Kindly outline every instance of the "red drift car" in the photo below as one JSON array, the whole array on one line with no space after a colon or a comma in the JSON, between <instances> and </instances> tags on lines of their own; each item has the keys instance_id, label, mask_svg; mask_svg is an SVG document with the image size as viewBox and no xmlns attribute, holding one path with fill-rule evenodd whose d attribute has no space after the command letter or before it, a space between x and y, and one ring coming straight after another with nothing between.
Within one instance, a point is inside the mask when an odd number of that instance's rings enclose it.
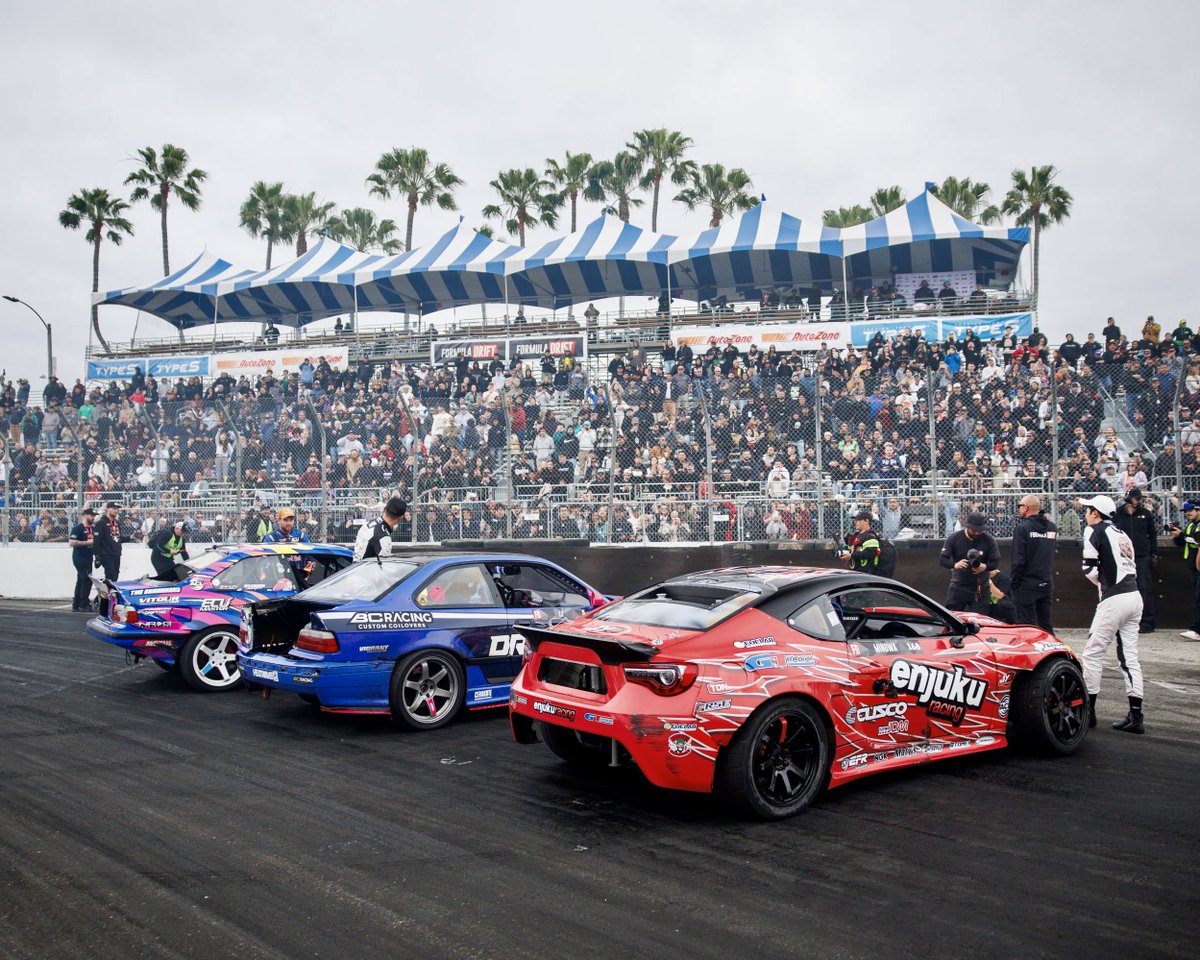
<instances>
[{"instance_id":1,"label":"red drift car","mask_svg":"<svg viewBox=\"0 0 1200 960\"><path fill-rule=\"evenodd\" d=\"M1078 661L1066 645L1036 627L1010 626L984 616L952 613L901 583L855 572L784 567L708 570L670 580L554 627L520 627L530 643L528 659L511 690L511 725L516 741L532 744L540 734L552 751L568 762L603 765L631 760L655 785L691 791L718 791L744 811L767 820L801 812L821 790L864 775L951 756L1001 748L1017 737L1049 753L1071 754L1087 733L1086 693Z\"/></svg>"}]
</instances>

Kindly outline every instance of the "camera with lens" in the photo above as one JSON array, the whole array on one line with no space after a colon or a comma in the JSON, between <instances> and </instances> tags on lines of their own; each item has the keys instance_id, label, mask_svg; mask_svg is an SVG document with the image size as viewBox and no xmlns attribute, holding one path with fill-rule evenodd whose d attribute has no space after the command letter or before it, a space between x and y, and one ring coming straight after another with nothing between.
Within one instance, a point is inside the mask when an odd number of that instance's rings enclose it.
<instances>
[{"instance_id":1,"label":"camera with lens","mask_svg":"<svg viewBox=\"0 0 1200 960\"><path fill-rule=\"evenodd\" d=\"M978 549L973 548L967 551L966 558L972 569L984 565L983 552Z\"/></svg>"}]
</instances>

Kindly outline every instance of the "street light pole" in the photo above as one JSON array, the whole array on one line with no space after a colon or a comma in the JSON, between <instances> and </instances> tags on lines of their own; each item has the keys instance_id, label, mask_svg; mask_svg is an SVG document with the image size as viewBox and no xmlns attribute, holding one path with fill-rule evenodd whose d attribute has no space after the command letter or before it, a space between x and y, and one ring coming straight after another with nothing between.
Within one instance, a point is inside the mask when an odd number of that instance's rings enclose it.
<instances>
[{"instance_id":1,"label":"street light pole","mask_svg":"<svg viewBox=\"0 0 1200 960\"><path fill-rule=\"evenodd\" d=\"M4 294L2 298L10 302L22 304L32 311L42 323L46 329L47 341L47 380L54 375L53 351L52 346L52 331L51 324L46 321L36 309L26 302L16 297Z\"/></svg>"}]
</instances>

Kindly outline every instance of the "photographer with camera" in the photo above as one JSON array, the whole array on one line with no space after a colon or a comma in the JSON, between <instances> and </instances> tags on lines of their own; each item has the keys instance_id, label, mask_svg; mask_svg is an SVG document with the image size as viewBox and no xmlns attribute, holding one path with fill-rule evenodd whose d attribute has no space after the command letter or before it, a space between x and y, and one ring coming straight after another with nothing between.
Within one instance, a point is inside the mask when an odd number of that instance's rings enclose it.
<instances>
[{"instance_id":1,"label":"photographer with camera","mask_svg":"<svg viewBox=\"0 0 1200 960\"><path fill-rule=\"evenodd\" d=\"M945 541L939 557L940 565L952 571L945 604L950 610L988 613L990 604L990 571L999 569L1000 553L995 539L984 531L986 521L983 515L974 511L966 516L963 529L950 534Z\"/></svg>"},{"instance_id":2,"label":"photographer with camera","mask_svg":"<svg viewBox=\"0 0 1200 960\"><path fill-rule=\"evenodd\" d=\"M864 509L853 516L854 529L845 535L846 548L838 551L838 557L847 563L849 569L870 573L877 573L881 549L877 534L871 530L872 513Z\"/></svg>"}]
</instances>

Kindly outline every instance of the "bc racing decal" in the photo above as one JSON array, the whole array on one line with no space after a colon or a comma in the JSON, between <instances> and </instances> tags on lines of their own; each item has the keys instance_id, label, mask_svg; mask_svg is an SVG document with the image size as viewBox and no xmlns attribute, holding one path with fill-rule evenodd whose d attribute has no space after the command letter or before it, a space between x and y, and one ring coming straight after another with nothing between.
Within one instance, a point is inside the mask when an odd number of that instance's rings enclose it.
<instances>
[{"instance_id":1,"label":"bc racing decal","mask_svg":"<svg viewBox=\"0 0 1200 960\"><path fill-rule=\"evenodd\" d=\"M427 628L433 623L434 618L432 613L413 611L366 611L354 613L349 617L348 625L357 630L412 629Z\"/></svg>"}]
</instances>

